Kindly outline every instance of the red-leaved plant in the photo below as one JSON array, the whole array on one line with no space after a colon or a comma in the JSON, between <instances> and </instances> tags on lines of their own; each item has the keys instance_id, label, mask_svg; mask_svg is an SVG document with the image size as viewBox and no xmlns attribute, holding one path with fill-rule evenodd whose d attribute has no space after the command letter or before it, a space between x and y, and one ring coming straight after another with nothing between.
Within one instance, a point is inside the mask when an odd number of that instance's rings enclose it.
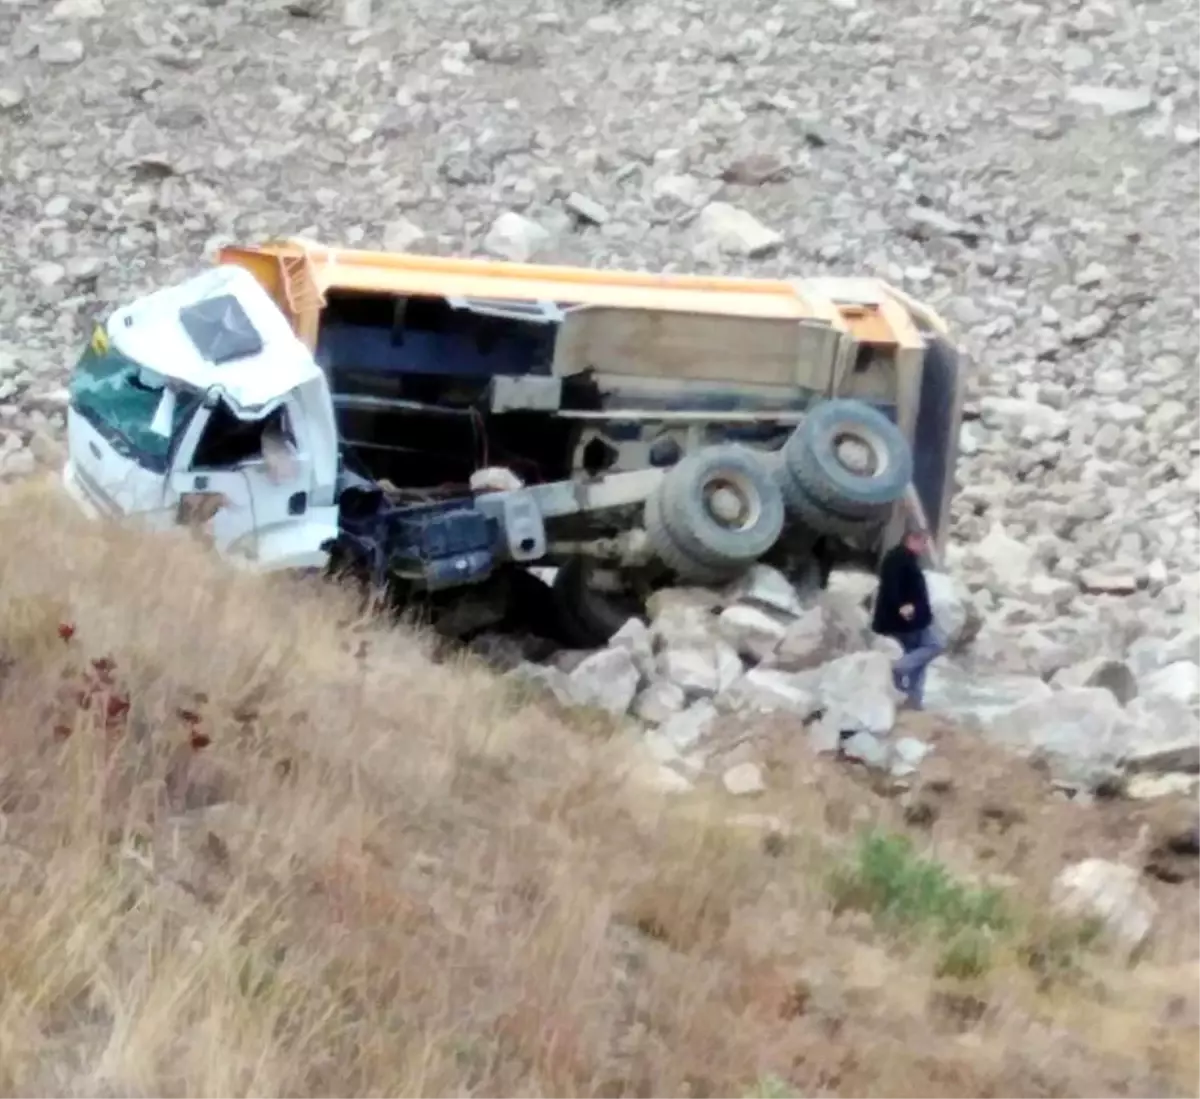
<instances>
[{"instance_id":1,"label":"red-leaved plant","mask_svg":"<svg viewBox=\"0 0 1200 1099\"><path fill-rule=\"evenodd\" d=\"M80 714L85 713L97 716L109 745L121 739L128 731L131 708L130 692L118 681L116 661L108 656L89 659L84 666L69 667L63 672L64 683L59 693L59 718L53 726L54 738L61 741L70 738L79 724ZM179 708L175 714L188 729L189 743L194 752L211 745L211 737L201 729L201 716L193 710ZM74 624L64 622L58 625L57 634L64 644L72 644L78 632Z\"/></svg>"}]
</instances>

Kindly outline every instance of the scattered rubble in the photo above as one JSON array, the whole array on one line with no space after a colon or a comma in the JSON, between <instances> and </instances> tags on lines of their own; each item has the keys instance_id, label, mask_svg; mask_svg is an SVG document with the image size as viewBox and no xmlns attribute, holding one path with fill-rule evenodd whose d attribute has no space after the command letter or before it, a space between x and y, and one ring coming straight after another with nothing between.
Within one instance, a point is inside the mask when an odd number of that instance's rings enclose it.
<instances>
[{"instance_id":1,"label":"scattered rubble","mask_svg":"<svg viewBox=\"0 0 1200 1099\"><path fill-rule=\"evenodd\" d=\"M870 632L867 611L876 581L869 574L834 571L827 589L794 588L779 571L761 564L726 590L666 589L652 599L646 622L631 618L603 651L582 658L568 671L527 667L519 673L538 679L558 697L640 721L653 758L692 778L718 764L732 742L753 755L756 723L785 720L814 753L827 753L901 780L918 773L936 751L928 742L903 732L890 672L895 653ZM1189 790L1200 767L1200 667L1186 660L1168 660L1182 651L1167 643L1152 652L1141 646L1141 661L1101 655L1046 664L1041 675L993 667L976 653L974 595L949 575L930 573L940 627L954 640L954 650L931 665L925 706L934 715L1043 766L1058 789L1085 794L1123 789L1140 800ZM1036 619L1032 609L996 627L1020 651ZM1169 659L1138 678L1133 666L1150 667ZM1060 630L1052 621L1039 629Z\"/></svg>"}]
</instances>

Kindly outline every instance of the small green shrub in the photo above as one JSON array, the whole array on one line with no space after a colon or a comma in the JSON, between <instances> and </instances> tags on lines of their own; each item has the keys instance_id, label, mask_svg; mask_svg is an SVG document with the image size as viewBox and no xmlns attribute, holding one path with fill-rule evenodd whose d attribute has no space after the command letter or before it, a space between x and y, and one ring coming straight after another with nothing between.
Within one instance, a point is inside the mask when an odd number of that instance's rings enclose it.
<instances>
[{"instance_id":1,"label":"small green shrub","mask_svg":"<svg viewBox=\"0 0 1200 1099\"><path fill-rule=\"evenodd\" d=\"M836 911L851 909L869 913L877 925L894 934L936 936L940 941L933 972L936 977L967 982L982 977L991 969L999 952L1016 959L1039 978L1041 987L1078 980L1085 972L1085 955L1095 947L1102 925L1094 920L1068 920L1010 906L1009 899L1001 890L970 885L957 880L943 864L920 855L907 836L869 831L861 839L852 857L834 868L828 880Z\"/></svg>"},{"instance_id":2,"label":"small green shrub","mask_svg":"<svg viewBox=\"0 0 1200 1099\"><path fill-rule=\"evenodd\" d=\"M949 939L947 954L958 959L947 962L952 968L965 965L968 954L978 962L987 933L1005 930L1012 924L1005 897L998 889L971 887L956 880L942 863L918 855L908 837L870 832L862 838L851 862L834 870L829 884L837 910L858 909L869 912L878 923L894 931L935 932Z\"/></svg>"},{"instance_id":3,"label":"small green shrub","mask_svg":"<svg viewBox=\"0 0 1200 1099\"><path fill-rule=\"evenodd\" d=\"M766 1074L758 1079L752 1088L746 1094L744 1099L793 1099L795 1093L788 1082L773 1074Z\"/></svg>"}]
</instances>

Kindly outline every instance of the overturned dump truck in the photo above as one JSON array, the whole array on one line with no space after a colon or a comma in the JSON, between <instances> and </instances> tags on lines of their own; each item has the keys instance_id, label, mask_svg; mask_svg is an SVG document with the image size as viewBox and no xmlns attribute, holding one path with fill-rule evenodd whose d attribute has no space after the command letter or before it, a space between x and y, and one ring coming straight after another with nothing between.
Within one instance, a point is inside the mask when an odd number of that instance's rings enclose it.
<instances>
[{"instance_id":1,"label":"overturned dump truck","mask_svg":"<svg viewBox=\"0 0 1200 1099\"><path fill-rule=\"evenodd\" d=\"M964 384L961 356L937 313L879 280L846 278L759 280L615 272L334 249L300 239L221 249L214 268L120 308L97 326L72 378L64 486L87 513L159 527L198 524L218 551L243 568L345 571L436 608L480 607L480 626L512 599L527 600L531 566L557 566L551 597L557 630L568 644L600 644L661 583L720 583L762 559L791 570L850 561L872 564L914 511L942 549L949 520Z\"/></svg>"}]
</instances>

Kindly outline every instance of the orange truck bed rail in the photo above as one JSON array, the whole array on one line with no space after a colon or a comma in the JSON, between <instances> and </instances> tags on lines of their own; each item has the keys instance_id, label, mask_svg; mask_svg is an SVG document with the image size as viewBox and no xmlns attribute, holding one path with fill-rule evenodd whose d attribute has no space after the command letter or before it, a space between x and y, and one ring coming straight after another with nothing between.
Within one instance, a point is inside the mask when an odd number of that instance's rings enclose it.
<instances>
[{"instance_id":1,"label":"orange truck bed rail","mask_svg":"<svg viewBox=\"0 0 1200 1099\"><path fill-rule=\"evenodd\" d=\"M812 320L852 334L859 342L896 343L902 339L876 305L881 300L893 301L926 326L945 334L945 325L934 312L880 280L823 278L794 280L667 274L441 257L419 254L335 248L300 239L285 239L252 246L226 246L218 251L217 260L250 268L298 322L305 311L322 308L327 291L444 297L487 298L749 318Z\"/></svg>"}]
</instances>

